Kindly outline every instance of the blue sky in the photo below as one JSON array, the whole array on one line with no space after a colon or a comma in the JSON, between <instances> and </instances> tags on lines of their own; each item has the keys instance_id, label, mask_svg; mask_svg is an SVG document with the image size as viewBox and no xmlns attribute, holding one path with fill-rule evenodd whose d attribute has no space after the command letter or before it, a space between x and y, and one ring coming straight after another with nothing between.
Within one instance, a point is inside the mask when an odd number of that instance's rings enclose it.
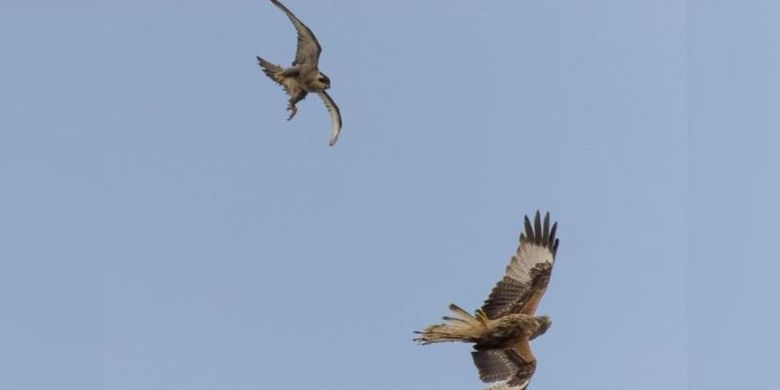
<instances>
[{"instance_id":1,"label":"blue sky","mask_svg":"<svg viewBox=\"0 0 780 390\"><path fill-rule=\"evenodd\" d=\"M777 388L780 382L777 248L771 244L777 229L780 64L778 6L768 1L508 1L284 2L312 29L324 46L320 66L334 82L330 92L344 114L344 127L338 146L328 148L328 115L316 96L301 101L296 119L286 122L285 97L255 66L255 54L284 65L292 59L296 39L289 21L268 1L12 1L0 5L0 42L4 52L0 84L0 387L10 389L480 389L466 345L415 346L412 332L438 320L452 301L472 310L482 303L513 253L524 214L547 209L560 224L561 245L551 285L539 309L553 318L552 328L532 345L539 361L532 389L684 389Z\"/></svg>"}]
</instances>

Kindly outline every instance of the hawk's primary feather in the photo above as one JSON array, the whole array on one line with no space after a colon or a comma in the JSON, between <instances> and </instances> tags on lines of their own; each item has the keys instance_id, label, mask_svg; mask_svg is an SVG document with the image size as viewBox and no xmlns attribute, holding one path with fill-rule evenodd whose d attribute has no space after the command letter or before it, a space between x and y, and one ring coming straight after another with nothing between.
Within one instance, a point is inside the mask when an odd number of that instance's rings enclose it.
<instances>
[{"instance_id":1,"label":"hawk's primary feather","mask_svg":"<svg viewBox=\"0 0 780 390\"><path fill-rule=\"evenodd\" d=\"M540 300L543 295L549 280L559 242L556 236L557 222L550 227L549 218L549 213L545 214L543 225L540 214L537 210L533 227L527 215L524 220L525 232L520 234L520 244L506 269L506 274L493 289L489 297L485 302L482 309L491 320L511 313L518 313L533 315Z\"/></svg>"}]
</instances>

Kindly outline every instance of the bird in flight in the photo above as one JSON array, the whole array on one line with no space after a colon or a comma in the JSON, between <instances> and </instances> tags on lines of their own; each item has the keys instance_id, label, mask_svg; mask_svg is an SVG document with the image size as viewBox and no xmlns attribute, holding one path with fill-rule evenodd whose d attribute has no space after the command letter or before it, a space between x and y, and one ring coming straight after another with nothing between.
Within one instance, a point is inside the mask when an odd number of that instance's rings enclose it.
<instances>
[{"instance_id":1,"label":"bird in flight","mask_svg":"<svg viewBox=\"0 0 780 390\"><path fill-rule=\"evenodd\" d=\"M535 316L535 311L548 285L559 242L556 236L557 222L551 226L548 212L542 220L538 210L532 224L527 215L524 220L524 231L520 236L520 244L506 269L505 275L496 285L482 307L474 316L452 303L449 308L455 316L444 316L444 323L432 325L419 332L415 341L424 345L435 343L455 341L473 343L472 357L483 382L493 384L488 390L525 390L536 368L536 360L530 348L530 341L546 332L551 324L549 316Z\"/></svg>"},{"instance_id":2,"label":"bird in flight","mask_svg":"<svg viewBox=\"0 0 780 390\"><path fill-rule=\"evenodd\" d=\"M326 91L331 86L329 78L318 69L318 65L321 47L311 30L305 25L285 6L277 0L269 0L283 11L288 17L297 31L297 47L296 54L291 67L287 68L271 63L258 56L257 61L263 72L274 81L283 87L289 97L287 110L291 112L287 120L291 120L297 112L296 103L304 99L310 92L318 94L323 101L329 113L331 122L331 131L329 144L333 146L338 139L342 124L340 110L333 100Z\"/></svg>"}]
</instances>

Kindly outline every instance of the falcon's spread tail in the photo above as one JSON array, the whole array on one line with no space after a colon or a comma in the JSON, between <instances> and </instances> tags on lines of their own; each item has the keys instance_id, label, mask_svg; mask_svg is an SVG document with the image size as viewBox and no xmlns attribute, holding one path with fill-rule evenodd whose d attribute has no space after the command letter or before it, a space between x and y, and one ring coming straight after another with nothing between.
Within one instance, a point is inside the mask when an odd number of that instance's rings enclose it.
<instances>
[{"instance_id":1,"label":"falcon's spread tail","mask_svg":"<svg viewBox=\"0 0 780 390\"><path fill-rule=\"evenodd\" d=\"M269 62L257 56L258 65L260 66L262 70L266 75L277 83L282 84L283 79L281 74L284 70L282 67Z\"/></svg>"},{"instance_id":2,"label":"falcon's spread tail","mask_svg":"<svg viewBox=\"0 0 780 390\"><path fill-rule=\"evenodd\" d=\"M476 318L455 304L451 304L449 308L455 315L455 317L444 316L443 318L446 322L442 324L430 325L421 332L414 332L421 335L413 340L423 345L434 343L459 341L464 342L475 342L482 334L485 328L484 318Z\"/></svg>"}]
</instances>

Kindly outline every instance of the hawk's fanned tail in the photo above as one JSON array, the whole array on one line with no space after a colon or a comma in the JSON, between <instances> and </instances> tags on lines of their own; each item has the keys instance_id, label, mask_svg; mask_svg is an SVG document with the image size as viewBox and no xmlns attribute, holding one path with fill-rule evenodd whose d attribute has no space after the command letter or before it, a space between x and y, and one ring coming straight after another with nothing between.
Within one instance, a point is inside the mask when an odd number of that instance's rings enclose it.
<instances>
[{"instance_id":1,"label":"hawk's fanned tail","mask_svg":"<svg viewBox=\"0 0 780 390\"><path fill-rule=\"evenodd\" d=\"M482 322L455 304L451 304L449 309L454 313L455 317L444 316L445 323L428 326L421 332L416 331L416 333L421 335L413 340L424 345L442 342L453 342L457 341L466 342L475 342L484 330L485 326Z\"/></svg>"}]
</instances>

